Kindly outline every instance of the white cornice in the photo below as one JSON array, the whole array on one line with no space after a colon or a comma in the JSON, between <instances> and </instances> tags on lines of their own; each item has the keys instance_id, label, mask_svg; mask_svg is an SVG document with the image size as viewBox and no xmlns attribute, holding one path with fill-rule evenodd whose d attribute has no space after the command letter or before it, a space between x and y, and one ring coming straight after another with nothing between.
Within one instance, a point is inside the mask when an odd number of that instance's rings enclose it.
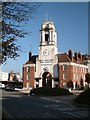
<instances>
[{"instance_id":1,"label":"white cornice","mask_svg":"<svg viewBox=\"0 0 90 120\"><path fill-rule=\"evenodd\" d=\"M79 64L71 62L62 62L58 64L60 65L59 66L63 65L67 65L78 66L88 68L88 66L87 65Z\"/></svg>"},{"instance_id":2,"label":"white cornice","mask_svg":"<svg viewBox=\"0 0 90 120\"><path fill-rule=\"evenodd\" d=\"M22 67L29 67L27 66L34 67L35 67L35 64L26 64Z\"/></svg>"},{"instance_id":3,"label":"white cornice","mask_svg":"<svg viewBox=\"0 0 90 120\"><path fill-rule=\"evenodd\" d=\"M83 62L85 62L90 63L90 60L83 60Z\"/></svg>"}]
</instances>

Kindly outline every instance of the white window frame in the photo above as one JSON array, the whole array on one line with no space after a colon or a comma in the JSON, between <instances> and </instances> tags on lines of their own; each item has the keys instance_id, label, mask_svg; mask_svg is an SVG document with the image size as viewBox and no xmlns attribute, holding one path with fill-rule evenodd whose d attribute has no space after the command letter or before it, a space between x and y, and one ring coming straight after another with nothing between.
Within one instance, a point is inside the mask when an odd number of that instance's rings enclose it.
<instances>
[{"instance_id":1,"label":"white window frame","mask_svg":"<svg viewBox=\"0 0 90 120\"><path fill-rule=\"evenodd\" d=\"M30 72L30 66L27 66L27 72Z\"/></svg>"},{"instance_id":2,"label":"white window frame","mask_svg":"<svg viewBox=\"0 0 90 120\"><path fill-rule=\"evenodd\" d=\"M67 71L67 65L63 65L63 71Z\"/></svg>"},{"instance_id":3,"label":"white window frame","mask_svg":"<svg viewBox=\"0 0 90 120\"><path fill-rule=\"evenodd\" d=\"M30 80L30 76L31 75L27 74L27 80Z\"/></svg>"},{"instance_id":4,"label":"white window frame","mask_svg":"<svg viewBox=\"0 0 90 120\"><path fill-rule=\"evenodd\" d=\"M65 74L63 74L63 79L67 79L67 75Z\"/></svg>"}]
</instances>

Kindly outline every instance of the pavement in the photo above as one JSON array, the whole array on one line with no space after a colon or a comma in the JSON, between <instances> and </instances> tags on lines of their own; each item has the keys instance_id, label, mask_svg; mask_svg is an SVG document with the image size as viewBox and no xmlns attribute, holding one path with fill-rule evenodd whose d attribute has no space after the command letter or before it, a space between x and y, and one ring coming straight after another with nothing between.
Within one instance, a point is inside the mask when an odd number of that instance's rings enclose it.
<instances>
[{"instance_id":1,"label":"pavement","mask_svg":"<svg viewBox=\"0 0 90 120\"><path fill-rule=\"evenodd\" d=\"M73 104L73 100L78 96L74 95L67 95L65 96L57 96L51 97L49 96L45 97L41 97L44 99L51 100L52 101L64 103L69 105Z\"/></svg>"},{"instance_id":2,"label":"pavement","mask_svg":"<svg viewBox=\"0 0 90 120\"><path fill-rule=\"evenodd\" d=\"M57 102L64 103L70 105L74 105L80 107L82 107L82 109L86 109L90 110L90 107L86 106L88 105L84 105L78 104L73 102L76 97L82 92L84 91L71 90L73 91L70 91L74 94L72 95L61 96L57 96L49 97L51 96L43 97L43 99L45 99Z\"/></svg>"},{"instance_id":3,"label":"pavement","mask_svg":"<svg viewBox=\"0 0 90 120\"><path fill-rule=\"evenodd\" d=\"M82 92L84 91L82 90L71 90L71 93L73 93L73 95L59 96L52 96L54 97L49 96L45 97L47 96L43 97L44 98L49 99L53 101L65 103L70 105L73 104L73 100ZM20 90L19 89L18 94L25 94L29 96L30 96L30 90L26 89L27 90Z\"/></svg>"},{"instance_id":4,"label":"pavement","mask_svg":"<svg viewBox=\"0 0 90 120\"><path fill-rule=\"evenodd\" d=\"M73 100L83 91L72 91L73 95L59 96L52 96L54 97L46 96L41 96L42 99L50 100L53 101L67 104L70 106L74 105L73 104ZM9 118L12 118L10 114L4 109L2 109L3 113L3 116L7 116L7 115L11 117ZM21 93L17 92L14 92L16 93L12 92L12 94L16 95L19 94L23 94L20 92ZM89 109L90 111L90 108L86 108L86 106L81 106L83 110L84 109ZM9 92L8 93L9 95ZM11 93L10 92L10 94L11 94ZM27 93L27 95L28 95L28 94Z\"/></svg>"}]
</instances>

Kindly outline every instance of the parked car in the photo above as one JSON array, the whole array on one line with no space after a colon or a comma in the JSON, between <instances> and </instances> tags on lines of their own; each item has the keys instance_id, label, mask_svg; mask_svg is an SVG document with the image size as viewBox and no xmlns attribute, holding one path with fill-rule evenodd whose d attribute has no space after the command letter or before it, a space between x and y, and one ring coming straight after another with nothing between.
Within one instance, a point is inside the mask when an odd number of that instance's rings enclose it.
<instances>
[{"instance_id":1,"label":"parked car","mask_svg":"<svg viewBox=\"0 0 90 120\"><path fill-rule=\"evenodd\" d=\"M6 92L7 91L15 91L15 88L13 86L7 85L5 87Z\"/></svg>"},{"instance_id":2,"label":"parked car","mask_svg":"<svg viewBox=\"0 0 90 120\"><path fill-rule=\"evenodd\" d=\"M31 89L30 92L30 96L33 96L34 94L33 89Z\"/></svg>"},{"instance_id":3,"label":"parked car","mask_svg":"<svg viewBox=\"0 0 90 120\"><path fill-rule=\"evenodd\" d=\"M1 89L5 88L5 85L1 83L0 84L0 88L3 88Z\"/></svg>"}]
</instances>

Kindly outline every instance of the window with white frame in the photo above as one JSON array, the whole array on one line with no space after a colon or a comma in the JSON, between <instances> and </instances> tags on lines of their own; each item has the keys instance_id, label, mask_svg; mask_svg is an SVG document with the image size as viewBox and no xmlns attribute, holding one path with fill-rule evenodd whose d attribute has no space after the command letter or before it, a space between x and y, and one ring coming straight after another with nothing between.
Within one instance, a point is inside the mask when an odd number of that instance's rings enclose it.
<instances>
[{"instance_id":1,"label":"window with white frame","mask_svg":"<svg viewBox=\"0 0 90 120\"><path fill-rule=\"evenodd\" d=\"M30 86L30 83L27 83L27 88L31 87Z\"/></svg>"},{"instance_id":2,"label":"window with white frame","mask_svg":"<svg viewBox=\"0 0 90 120\"><path fill-rule=\"evenodd\" d=\"M82 75L82 79L85 80L85 75Z\"/></svg>"},{"instance_id":3,"label":"window with white frame","mask_svg":"<svg viewBox=\"0 0 90 120\"><path fill-rule=\"evenodd\" d=\"M75 79L77 79L77 74L75 74Z\"/></svg>"},{"instance_id":4,"label":"window with white frame","mask_svg":"<svg viewBox=\"0 0 90 120\"><path fill-rule=\"evenodd\" d=\"M63 71L66 71L67 69L67 65L63 65Z\"/></svg>"},{"instance_id":5,"label":"window with white frame","mask_svg":"<svg viewBox=\"0 0 90 120\"><path fill-rule=\"evenodd\" d=\"M85 73L85 69L84 67L84 71Z\"/></svg>"},{"instance_id":6,"label":"window with white frame","mask_svg":"<svg viewBox=\"0 0 90 120\"><path fill-rule=\"evenodd\" d=\"M81 73L82 71L82 66L81 68Z\"/></svg>"},{"instance_id":7,"label":"window with white frame","mask_svg":"<svg viewBox=\"0 0 90 120\"><path fill-rule=\"evenodd\" d=\"M79 73L77 78L79 79L80 77Z\"/></svg>"},{"instance_id":8,"label":"window with white frame","mask_svg":"<svg viewBox=\"0 0 90 120\"><path fill-rule=\"evenodd\" d=\"M75 72L77 72L77 66L75 66Z\"/></svg>"},{"instance_id":9,"label":"window with white frame","mask_svg":"<svg viewBox=\"0 0 90 120\"><path fill-rule=\"evenodd\" d=\"M27 72L30 72L30 66L27 66Z\"/></svg>"},{"instance_id":10,"label":"window with white frame","mask_svg":"<svg viewBox=\"0 0 90 120\"><path fill-rule=\"evenodd\" d=\"M73 74L73 79L75 79L75 74Z\"/></svg>"},{"instance_id":11,"label":"window with white frame","mask_svg":"<svg viewBox=\"0 0 90 120\"><path fill-rule=\"evenodd\" d=\"M85 71L86 73L86 69L85 67Z\"/></svg>"},{"instance_id":12,"label":"window with white frame","mask_svg":"<svg viewBox=\"0 0 90 120\"><path fill-rule=\"evenodd\" d=\"M67 75L65 74L63 74L63 79L67 79Z\"/></svg>"},{"instance_id":13,"label":"window with white frame","mask_svg":"<svg viewBox=\"0 0 90 120\"><path fill-rule=\"evenodd\" d=\"M83 67L83 71L84 73L84 69Z\"/></svg>"},{"instance_id":14,"label":"window with white frame","mask_svg":"<svg viewBox=\"0 0 90 120\"><path fill-rule=\"evenodd\" d=\"M80 68L80 73L82 70L80 66Z\"/></svg>"},{"instance_id":15,"label":"window with white frame","mask_svg":"<svg viewBox=\"0 0 90 120\"><path fill-rule=\"evenodd\" d=\"M76 66L73 66L73 71L76 71Z\"/></svg>"},{"instance_id":16,"label":"window with white frame","mask_svg":"<svg viewBox=\"0 0 90 120\"><path fill-rule=\"evenodd\" d=\"M30 74L27 74L27 80L30 80Z\"/></svg>"}]
</instances>

